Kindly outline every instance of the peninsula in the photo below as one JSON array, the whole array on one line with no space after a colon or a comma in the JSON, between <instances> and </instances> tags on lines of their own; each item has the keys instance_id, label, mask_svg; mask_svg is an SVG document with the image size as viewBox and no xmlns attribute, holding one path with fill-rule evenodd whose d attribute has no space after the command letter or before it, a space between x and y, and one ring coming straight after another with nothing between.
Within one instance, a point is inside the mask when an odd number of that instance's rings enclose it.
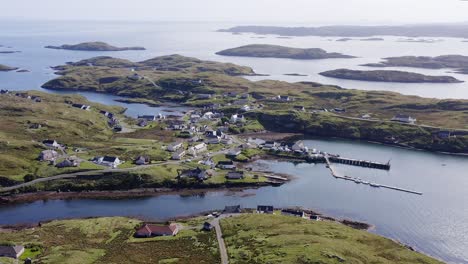
<instances>
[{"instance_id":1,"label":"peninsula","mask_svg":"<svg viewBox=\"0 0 468 264\"><path fill-rule=\"evenodd\" d=\"M52 49L74 50L79 51L117 51L138 50L145 50L145 48L143 47L118 47L110 45L104 42L85 42L83 43L76 44L70 45L71 44L66 44L59 46L45 46L45 48Z\"/></svg>"},{"instance_id":2,"label":"peninsula","mask_svg":"<svg viewBox=\"0 0 468 264\"><path fill-rule=\"evenodd\" d=\"M440 261L412 250L406 246L363 230L358 230L326 217L312 215L315 220L286 215L292 209L276 210L268 214L255 213L255 209L243 209L235 214L224 213L214 216L210 214L182 219L172 219L166 222L146 222L138 219L122 217L107 217L80 219L56 220L42 223L38 225L32 224L21 227L1 227L0 239L6 247L16 245L25 251L20 256L21 261L29 257L34 262L71 263L70 260L76 260L80 263L120 263L124 260L129 263L231 263L235 264L250 263L311 263L315 262L329 264L342 262L361 263L391 263L400 262L410 264L440 264ZM12 264L14 260L0 257L0 261Z\"/></svg>"},{"instance_id":3,"label":"peninsula","mask_svg":"<svg viewBox=\"0 0 468 264\"><path fill-rule=\"evenodd\" d=\"M440 100L403 95L398 93L382 91L365 91L350 89L310 82L291 83L272 80L250 81L240 76L256 74L251 68L228 63L207 61L176 55L170 55L155 58L141 62L135 62L109 57L97 57L54 67L59 77L42 85L46 89L90 91L143 99L148 99L158 102L168 101L191 107L215 108L229 116L233 114L246 112L251 125L233 128L232 132L239 133L267 130L278 132L299 133L310 135L364 140L437 151L460 153L468 153L468 114L466 113L468 101L450 99ZM408 117L400 122L391 121L401 114ZM440 131L449 131L449 136L436 136ZM362 117L372 112L372 120ZM409 124L416 118L418 125ZM132 67L135 71L128 70Z\"/></svg>"},{"instance_id":4,"label":"peninsula","mask_svg":"<svg viewBox=\"0 0 468 264\"><path fill-rule=\"evenodd\" d=\"M432 76L415 73L411 72L383 70L365 71L345 69L330 70L332 71L321 72L320 75L333 78L355 80L365 81L380 82L388 82L411 83L457 83L464 82L450 76Z\"/></svg>"},{"instance_id":5,"label":"peninsula","mask_svg":"<svg viewBox=\"0 0 468 264\"><path fill-rule=\"evenodd\" d=\"M463 69L468 69L468 56L458 55L444 55L442 56L431 57L429 56L410 56L392 57L384 58L382 62L378 63L373 63L365 64L362 66L375 67L410 67L417 68L436 69L440 69L447 68L456 69L458 72L463 73Z\"/></svg>"},{"instance_id":6,"label":"peninsula","mask_svg":"<svg viewBox=\"0 0 468 264\"><path fill-rule=\"evenodd\" d=\"M253 44L225 50L216 53L217 55L230 56L250 57L271 58L284 58L306 60L320 59L337 58L355 58L352 56L346 55L339 53L330 53L322 49L318 48L310 48L306 49L298 48L287 47L275 45L261 44Z\"/></svg>"},{"instance_id":7,"label":"peninsula","mask_svg":"<svg viewBox=\"0 0 468 264\"><path fill-rule=\"evenodd\" d=\"M7 66L7 65L0 64L0 72L14 71L20 69L16 67Z\"/></svg>"},{"instance_id":8,"label":"peninsula","mask_svg":"<svg viewBox=\"0 0 468 264\"><path fill-rule=\"evenodd\" d=\"M311 36L334 37L362 37L385 36L418 37L443 37L468 38L468 25L464 24L422 24L418 25L384 26L356 26L344 25L313 27L291 27L269 26L257 26L253 25L249 26L238 26L227 29L220 29L219 32L242 33L252 33L264 35L270 34L284 36Z\"/></svg>"}]
</instances>

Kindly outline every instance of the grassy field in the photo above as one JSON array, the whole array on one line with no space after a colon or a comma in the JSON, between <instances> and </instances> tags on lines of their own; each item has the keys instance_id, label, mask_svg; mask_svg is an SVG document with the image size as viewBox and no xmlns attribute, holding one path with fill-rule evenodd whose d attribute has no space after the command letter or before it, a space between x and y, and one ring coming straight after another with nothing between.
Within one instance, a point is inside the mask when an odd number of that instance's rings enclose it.
<instances>
[{"instance_id":1,"label":"grassy field","mask_svg":"<svg viewBox=\"0 0 468 264\"><path fill-rule=\"evenodd\" d=\"M25 245L28 247L34 245L40 249L38 254L25 254L22 258L29 256L37 263L67 263L74 264L101 263L105 264L118 263L203 263L209 264L217 262L219 258L216 238L215 234L201 231L199 221L186 221L182 224L194 229L181 230L179 235L175 237L165 237L145 239L136 239L132 237L135 229L141 222L138 220L120 217L54 221L37 228L14 231L0 232L0 241ZM2 262L8 259L0 258Z\"/></svg>"},{"instance_id":2,"label":"grassy field","mask_svg":"<svg viewBox=\"0 0 468 264\"><path fill-rule=\"evenodd\" d=\"M316 222L293 217L277 215L257 215L253 214L223 219L221 224L231 263L299 263L303 264L322 263L424 263L442 263L421 254L411 251L405 247L385 238L364 231L356 230L338 223L326 221Z\"/></svg>"}]
</instances>

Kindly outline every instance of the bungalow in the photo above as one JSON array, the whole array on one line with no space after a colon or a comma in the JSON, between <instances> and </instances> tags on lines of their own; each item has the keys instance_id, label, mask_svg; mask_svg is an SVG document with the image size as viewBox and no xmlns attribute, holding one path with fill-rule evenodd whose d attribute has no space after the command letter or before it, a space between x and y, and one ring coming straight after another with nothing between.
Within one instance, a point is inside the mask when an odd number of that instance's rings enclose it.
<instances>
[{"instance_id":1,"label":"bungalow","mask_svg":"<svg viewBox=\"0 0 468 264\"><path fill-rule=\"evenodd\" d=\"M127 78L134 81L139 81L137 80L143 79L143 77L136 73L132 74L134 75L127 76Z\"/></svg>"},{"instance_id":2,"label":"bungalow","mask_svg":"<svg viewBox=\"0 0 468 264\"><path fill-rule=\"evenodd\" d=\"M292 99L288 96L282 95L278 95L276 98L276 100L281 101L289 101Z\"/></svg>"},{"instance_id":3,"label":"bungalow","mask_svg":"<svg viewBox=\"0 0 468 264\"><path fill-rule=\"evenodd\" d=\"M147 238L157 236L176 236L179 231L178 226L174 223L169 224L171 225L163 226L149 224L145 224L135 232L135 237L142 238Z\"/></svg>"},{"instance_id":4,"label":"bungalow","mask_svg":"<svg viewBox=\"0 0 468 264\"><path fill-rule=\"evenodd\" d=\"M244 177L244 172L242 171L230 171L232 172L228 172L226 176L227 179L234 180L243 179Z\"/></svg>"},{"instance_id":5,"label":"bungalow","mask_svg":"<svg viewBox=\"0 0 468 264\"><path fill-rule=\"evenodd\" d=\"M417 119L405 114L398 114L392 118L391 121L395 121L404 123L413 124L417 121Z\"/></svg>"},{"instance_id":6,"label":"bungalow","mask_svg":"<svg viewBox=\"0 0 468 264\"><path fill-rule=\"evenodd\" d=\"M200 169L198 166L196 169L188 170L178 171L178 177L181 178L185 178L183 177L190 178L194 178L202 181L208 179L208 174L206 170Z\"/></svg>"},{"instance_id":7,"label":"bungalow","mask_svg":"<svg viewBox=\"0 0 468 264\"><path fill-rule=\"evenodd\" d=\"M179 149L183 146L183 143L181 142L175 142L173 143L168 145L167 148L168 151L173 152L177 151Z\"/></svg>"},{"instance_id":8,"label":"bungalow","mask_svg":"<svg viewBox=\"0 0 468 264\"><path fill-rule=\"evenodd\" d=\"M56 148L60 147L60 146L57 141L53 140L44 140L42 143L47 147L52 148Z\"/></svg>"},{"instance_id":9,"label":"bungalow","mask_svg":"<svg viewBox=\"0 0 468 264\"><path fill-rule=\"evenodd\" d=\"M138 156L136 160L135 158L135 164L138 165L145 165L150 163L150 158L147 156L139 156L139 158Z\"/></svg>"},{"instance_id":10,"label":"bungalow","mask_svg":"<svg viewBox=\"0 0 468 264\"><path fill-rule=\"evenodd\" d=\"M80 166L79 165L79 162L77 160L73 159L66 159L56 165L57 168L76 167Z\"/></svg>"},{"instance_id":11,"label":"bungalow","mask_svg":"<svg viewBox=\"0 0 468 264\"><path fill-rule=\"evenodd\" d=\"M240 116L236 114L235 114L231 116L230 123L246 122L245 121L245 119L243 115L241 116Z\"/></svg>"},{"instance_id":12,"label":"bungalow","mask_svg":"<svg viewBox=\"0 0 468 264\"><path fill-rule=\"evenodd\" d=\"M319 221L321 220L320 216L316 215L311 215L310 218L310 220Z\"/></svg>"},{"instance_id":13,"label":"bungalow","mask_svg":"<svg viewBox=\"0 0 468 264\"><path fill-rule=\"evenodd\" d=\"M93 160L95 163L101 165L110 167L115 168L123 162L117 157L109 156L105 156L103 157L95 157Z\"/></svg>"},{"instance_id":14,"label":"bungalow","mask_svg":"<svg viewBox=\"0 0 468 264\"><path fill-rule=\"evenodd\" d=\"M235 205L233 206L225 206L225 209L223 211L224 214L228 214L241 213L241 206L239 205Z\"/></svg>"},{"instance_id":15,"label":"bungalow","mask_svg":"<svg viewBox=\"0 0 468 264\"><path fill-rule=\"evenodd\" d=\"M90 110L91 106L87 105L74 103L73 105L72 103L72 107L78 108L84 110Z\"/></svg>"},{"instance_id":16,"label":"bungalow","mask_svg":"<svg viewBox=\"0 0 468 264\"><path fill-rule=\"evenodd\" d=\"M238 93L236 92L227 92L222 95L225 97L237 97Z\"/></svg>"},{"instance_id":17,"label":"bungalow","mask_svg":"<svg viewBox=\"0 0 468 264\"><path fill-rule=\"evenodd\" d=\"M342 108L334 108L333 111L337 113L345 113L346 111L346 109Z\"/></svg>"},{"instance_id":18,"label":"bungalow","mask_svg":"<svg viewBox=\"0 0 468 264\"><path fill-rule=\"evenodd\" d=\"M56 151L52 150L45 150L40 153L39 158L40 161L55 161L59 156L59 155Z\"/></svg>"},{"instance_id":19,"label":"bungalow","mask_svg":"<svg viewBox=\"0 0 468 264\"><path fill-rule=\"evenodd\" d=\"M183 149L181 149L179 150L174 153L173 154L171 157L172 160L180 160L186 155L186 151Z\"/></svg>"},{"instance_id":20,"label":"bungalow","mask_svg":"<svg viewBox=\"0 0 468 264\"><path fill-rule=\"evenodd\" d=\"M212 231L210 230L214 229L214 227L211 223L207 222L206 221L203 225L203 228L201 228L205 231Z\"/></svg>"},{"instance_id":21,"label":"bungalow","mask_svg":"<svg viewBox=\"0 0 468 264\"><path fill-rule=\"evenodd\" d=\"M235 105L244 105L249 103L249 100L245 99L239 99L241 100L236 100L232 103Z\"/></svg>"},{"instance_id":22,"label":"bungalow","mask_svg":"<svg viewBox=\"0 0 468 264\"><path fill-rule=\"evenodd\" d=\"M296 111L300 111L305 112L306 110L304 106L299 106L295 105L297 106L293 106L293 109Z\"/></svg>"},{"instance_id":23,"label":"bungalow","mask_svg":"<svg viewBox=\"0 0 468 264\"><path fill-rule=\"evenodd\" d=\"M0 257L4 257L16 259L20 259L18 258L24 253L25 249L23 246L16 245L18 246L0 246Z\"/></svg>"},{"instance_id":24,"label":"bungalow","mask_svg":"<svg viewBox=\"0 0 468 264\"><path fill-rule=\"evenodd\" d=\"M266 141L264 145L264 148L269 149L275 148L280 146L280 144L274 141Z\"/></svg>"},{"instance_id":25,"label":"bungalow","mask_svg":"<svg viewBox=\"0 0 468 264\"><path fill-rule=\"evenodd\" d=\"M257 207L257 213L266 214L273 214L274 208L273 206L259 205Z\"/></svg>"},{"instance_id":26,"label":"bungalow","mask_svg":"<svg viewBox=\"0 0 468 264\"><path fill-rule=\"evenodd\" d=\"M241 107L240 110L241 111L246 112L251 110L251 107L249 105L245 105Z\"/></svg>"},{"instance_id":27,"label":"bungalow","mask_svg":"<svg viewBox=\"0 0 468 264\"><path fill-rule=\"evenodd\" d=\"M142 115L140 116L139 114L138 119L142 119L148 121L154 121L156 120L156 116L154 115Z\"/></svg>"},{"instance_id":28,"label":"bungalow","mask_svg":"<svg viewBox=\"0 0 468 264\"><path fill-rule=\"evenodd\" d=\"M198 99L208 99L212 98L212 94L199 94L195 97Z\"/></svg>"},{"instance_id":29,"label":"bungalow","mask_svg":"<svg viewBox=\"0 0 468 264\"><path fill-rule=\"evenodd\" d=\"M139 120L138 124L137 125L141 127L146 127L148 125L148 121L146 120Z\"/></svg>"},{"instance_id":30,"label":"bungalow","mask_svg":"<svg viewBox=\"0 0 468 264\"><path fill-rule=\"evenodd\" d=\"M195 123L199 122L199 121L201 118L201 116L197 114L192 114L190 117L190 122Z\"/></svg>"},{"instance_id":31,"label":"bungalow","mask_svg":"<svg viewBox=\"0 0 468 264\"><path fill-rule=\"evenodd\" d=\"M436 133L436 136L440 139L447 139L452 137L452 133L449 131L440 131Z\"/></svg>"},{"instance_id":32,"label":"bungalow","mask_svg":"<svg viewBox=\"0 0 468 264\"><path fill-rule=\"evenodd\" d=\"M226 156L230 158L234 158L241 154L241 150L239 149L235 149L228 151L226 154Z\"/></svg>"},{"instance_id":33,"label":"bungalow","mask_svg":"<svg viewBox=\"0 0 468 264\"><path fill-rule=\"evenodd\" d=\"M292 145L291 149L296 152L303 152L308 150L306 146L305 146L303 141L301 140L296 142L295 141L294 145Z\"/></svg>"},{"instance_id":34,"label":"bungalow","mask_svg":"<svg viewBox=\"0 0 468 264\"><path fill-rule=\"evenodd\" d=\"M196 156L201 153L207 151L207 145L205 143L201 143L189 148L189 154L193 156Z\"/></svg>"},{"instance_id":35,"label":"bungalow","mask_svg":"<svg viewBox=\"0 0 468 264\"><path fill-rule=\"evenodd\" d=\"M236 169L236 167L233 161L231 160L227 161L220 161L217 163L217 167L223 169L230 169L228 170Z\"/></svg>"},{"instance_id":36,"label":"bungalow","mask_svg":"<svg viewBox=\"0 0 468 264\"><path fill-rule=\"evenodd\" d=\"M221 141L221 137L217 136L215 137L211 137L207 138L206 143L211 145L212 144L219 144Z\"/></svg>"},{"instance_id":37,"label":"bungalow","mask_svg":"<svg viewBox=\"0 0 468 264\"><path fill-rule=\"evenodd\" d=\"M305 218L305 213L301 210L285 209L284 208L281 212L282 215L298 217Z\"/></svg>"},{"instance_id":38,"label":"bungalow","mask_svg":"<svg viewBox=\"0 0 468 264\"><path fill-rule=\"evenodd\" d=\"M370 119L371 117L371 115L369 114L365 114L360 117L363 119Z\"/></svg>"}]
</instances>

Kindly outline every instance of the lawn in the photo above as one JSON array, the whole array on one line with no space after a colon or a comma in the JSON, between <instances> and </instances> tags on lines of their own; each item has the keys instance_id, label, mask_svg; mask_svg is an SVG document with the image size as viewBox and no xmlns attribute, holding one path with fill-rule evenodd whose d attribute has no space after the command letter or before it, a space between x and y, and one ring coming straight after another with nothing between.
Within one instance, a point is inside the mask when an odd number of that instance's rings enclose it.
<instances>
[{"instance_id":1,"label":"lawn","mask_svg":"<svg viewBox=\"0 0 468 264\"><path fill-rule=\"evenodd\" d=\"M106 217L100 218L52 221L34 229L26 229L19 231L0 232L0 241L11 242L24 245L34 243L42 246L42 251L38 254L25 253L37 263L68 263L72 264L101 263L189 263L204 263L209 264L218 262L219 256L215 234L201 231L197 228L192 230L182 230L180 235L173 237L156 238L139 240L132 237L136 226L140 224L139 220L120 217ZM10 259L0 258L1 263L14 263Z\"/></svg>"},{"instance_id":2,"label":"lawn","mask_svg":"<svg viewBox=\"0 0 468 264\"><path fill-rule=\"evenodd\" d=\"M231 263L341 263L416 263L421 264L442 263L419 253L411 251L405 247L390 240L365 231L356 230L335 222L323 221L317 222L288 216L251 214L242 216L222 219L221 224Z\"/></svg>"}]
</instances>

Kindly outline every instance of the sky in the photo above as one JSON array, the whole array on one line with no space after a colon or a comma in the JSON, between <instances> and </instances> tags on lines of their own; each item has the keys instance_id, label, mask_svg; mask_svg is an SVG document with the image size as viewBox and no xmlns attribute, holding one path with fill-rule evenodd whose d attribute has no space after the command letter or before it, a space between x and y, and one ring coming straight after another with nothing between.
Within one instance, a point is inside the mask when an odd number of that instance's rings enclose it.
<instances>
[{"instance_id":1,"label":"sky","mask_svg":"<svg viewBox=\"0 0 468 264\"><path fill-rule=\"evenodd\" d=\"M64 0L14 0L12 1L2 1L0 12L0 19L10 18L35 20L39 19L58 20L104 20L145 21L149 20L162 21L215 21L257 23L309 23L332 24L387 24L422 23L468 22L468 1L458 0L80 0L76 1Z\"/></svg>"}]
</instances>

